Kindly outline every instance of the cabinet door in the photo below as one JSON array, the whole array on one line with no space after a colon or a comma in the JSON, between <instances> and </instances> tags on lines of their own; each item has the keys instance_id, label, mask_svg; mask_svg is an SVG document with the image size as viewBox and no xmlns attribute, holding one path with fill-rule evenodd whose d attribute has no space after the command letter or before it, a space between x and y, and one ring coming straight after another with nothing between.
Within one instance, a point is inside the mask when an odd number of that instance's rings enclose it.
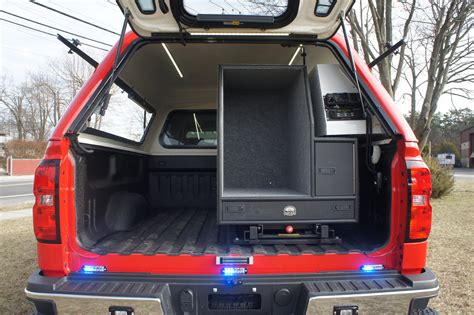
<instances>
[{"instance_id":1,"label":"cabinet door","mask_svg":"<svg viewBox=\"0 0 474 315\"><path fill-rule=\"evenodd\" d=\"M315 145L315 178L316 196L353 196L356 192L355 186L356 182L355 163L355 142L319 142L317 141Z\"/></svg>"}]
</instances>

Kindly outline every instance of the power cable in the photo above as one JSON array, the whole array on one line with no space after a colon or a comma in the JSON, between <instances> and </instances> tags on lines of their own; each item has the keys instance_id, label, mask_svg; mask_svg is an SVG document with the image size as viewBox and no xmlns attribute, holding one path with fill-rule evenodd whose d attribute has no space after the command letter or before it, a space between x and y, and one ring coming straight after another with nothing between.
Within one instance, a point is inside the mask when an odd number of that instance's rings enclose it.
<instances>
[{"instance_id":1,"label":"power cable","mask_svg":"<svg viewBox=\"0 0 474 315\"><path fill-rule=\"evenodd\" d=\"M238 9L231 4L226 0L223 1L226 3L230 8L231 6L232 11L235 11L233 10L237 11L238 14L242 14L241 10Z\"/></svg>"},{"instance_id":2,"label":"power cable","mask_svg":"<svg viewBox=\"0 0 474 315\"><path fill-rule=\"evenodd\" d=\"M49 3L55 6L56 7L60 8L66 12L69 11L70 14L75 14L76 16L83 17L98 24L100 24L103 22L86 15L82 13L80 13L62 5L61 5L54 1L49 0ZM105 27L107 28L111 28L114 27L108 24L101 24Z\"/></svg>"},{"instance_id":3,"label":"power cable","mask_svg":"<svg viewBox=\"0 0 474 315\"><path fill-rule=\"evenodd\" d=\"M46 5L40 3L35 0L30 0L30 2L34 4L62 15L67 17L81 22L91 26L102 30L116 35L120 35L120 34L103 27L93 23L84 20L69 14L56 9Z\"/></svg>"},{"instance_id":4,"label":"power cable","mask_svg":"<svg viewBox=\"0 0 474 315\"><path fill-rule=\"evenodd\" d=\"M112 5L117 7L118 5L110 0L106 0L107 2L108 3Z\"/></svg>"},{"instance_id":5,"label":"power cable","mask_svg":"<svg viewBox=\"0 0 474 315\"><path fill-rule=\"evenodd\" d=\"M45 34L50 36L57 37L57 35L52 33L35 28L22 24L12 21L2 18L0 18L0 21L2 21L16 25L30 30ZM88 44L80 42L80 44L86 46L104 51L108 52L107 51L109 50L103 48Z\"/></svg>"},{"instance_id":6,"label":"power cable","mask_svg":"<svg viewBox=\"0 0 474 315\"><path fill-rule=\"evenodd\" d=\"M248 9L246 5L248 4L243 4L241 0L237 0L237 1L241 7L247 11L248 13L252 15L252 12Z\"/></svg>"},{"instance_id":7,"label":"power cable","mask_svg":"<svg viewBox=\"0 0 474 315\"><path fill-rule=\"evenodd\" d=\"M219 8L221 8L222 12L222 14L226 14L226 10L227 12L226 8L216 3L211 0L209 0L210 3Z\"/></svg>"},{"instance_id":8,"label":"power cable","mask_svg":"<svg viewBox=\"0 0 474 315\"><path fill-rule=\"evenodd\" d=\"M12 3L18 8L16 9L21 10L31 14L35 18L47 23L56 25L59 27L65 28L69 27L69 25L65 25L62 21L56 18L56 17L52 18L49 16L45 15L43 9L39 7L34 7L24 6L24 2L23 4L21 3L16 2ZM19 14L24 14L24 12L20 12Z\"/></svg>"},{"instance_id":9,"label":"power cable","mask_svg":"<svg viewBox=\"0 0 474 315\"><path fill-rule=\"evenodd\" d=\"M17 25L13 25L7 24L9 25L5 25L5 27L10 28L10 27L14 30L27 36L33 38L38 39L38 36L36 36L35 32L31 32L29 29L25 29L20 27L17 27ZM42 37L41 40L46 41L48 41L52 43L57 43L57 40L48 36L44 36L46 37ZM18 23L13 23L9 22L12 24L16 24ZM1 19L0 17L0 21L4 19ZM8 22L7 19L6 22Z\"/></svg>"},{"instance_id":10,"label":"power cable","mask_svg":"<svg viewBox=\"0 0 474 315\"><path fill-rule=\"evenodd\" d=\"M48 32L44 31L31 27L15 22L9 20L3 19L5 18L0 18L0 21L4 21L19 26L35 31L48 35L52 36L56 36L55 34Z\"/></svg>"},{"instance_id":11,"label":"power cable","mask_svg":"<svg viewBox=\"0 0 474 315\"><path fill-rule=\"evenodd\" d=\"M84 36L74 33L64 30L45 24L14 14L0 9L0 13L4 13L29 22L33 23L62 32L81 38L100 44L110 47L112 47L112 45Z\"/></svg>"},{"instance_id":12,"label":"power cable","mask_svg":"<svg viewBox=\"0 0 474 315\"><path fill-rule=\"evenodd\" d=\"M34 51L28 50L20 49L16 47L5 45L1 45L0 47L5 49L17 51L24 54L28 54L34 56L42 56L48 58L52 57L49 55L36 52L38 51ZM25 34L32 35L27 31L17 30ZM53 39L50 40L53 41Z\"/></svg>"}]
</instances>

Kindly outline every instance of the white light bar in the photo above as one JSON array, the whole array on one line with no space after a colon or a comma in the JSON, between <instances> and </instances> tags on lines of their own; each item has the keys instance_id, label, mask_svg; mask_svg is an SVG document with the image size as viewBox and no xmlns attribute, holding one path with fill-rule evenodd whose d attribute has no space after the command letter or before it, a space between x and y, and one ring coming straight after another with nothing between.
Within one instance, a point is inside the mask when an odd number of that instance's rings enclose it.
<instances>
[{"instance_id":1,"label":"white light bar","mask_svg":"<svg viewBox=\"0 0 474 315\"><path fill-rule=\"evenodd\" d=\"M108 269L104 266L87 265L83 265L85 266L82 266L82 271L85 273L91 273L106 272L107 270Z\"/></svg>"},{"instance_id":2,"label":"white light bar","mask_svg":"<svg viewBox=\"0 0 474 315\"><path fill-rule=\"evenodd\" d=\"M248 271L247 268L241 267L224 267L221 272L225 276L236 276L243 275L247 274Z\"/></svg>"},{"instance_id":3,"label":"white light bar","mask_svg":"<svg viewBox=\"0 0 474 315\"><path fill-rule=\"evenodd\" d=\"M162 43L162 46L166 52L168 56L175 68L181 78L183 78L183 75L176 62L170 52L168 48L165 43Z\"/></svg>"},{"instance_id":4,"label":"white light bar","mask_svg":"<svg viewBox=\"0 0 474 315\"><path fill-rule=\"evenodd\" d=\"M367 272L380 271L385 269L384 265L380 264L374 264L370 265L365 265L361 266L361 270L365 272Z\"/></svg>"},{"instance_id":5,"label":"white light bar","mask_svg":"<svg viewBox=\"0 0 474 315\"><path fill-rule=\"evenodd\" d=\"M300 51L301 50L303 46L301 45L299 45L299 46L293 55L288 65L292 65L292 64Z\"/></svg>"},{"instance_id":6,"label":"white light bar","mask_svg":"<svg viewBox=\"0 0 474 315\"><path fill-rule=\"evenodd\" d=\"M270 32L266 33L254 32L255 33L245 32L241 32L239 33L233 32L192 32L190 34L193 36L276 36L274 37L281 36L288 36L291 34L287 33L274 33Z\"/></svg>"}]
</instances>

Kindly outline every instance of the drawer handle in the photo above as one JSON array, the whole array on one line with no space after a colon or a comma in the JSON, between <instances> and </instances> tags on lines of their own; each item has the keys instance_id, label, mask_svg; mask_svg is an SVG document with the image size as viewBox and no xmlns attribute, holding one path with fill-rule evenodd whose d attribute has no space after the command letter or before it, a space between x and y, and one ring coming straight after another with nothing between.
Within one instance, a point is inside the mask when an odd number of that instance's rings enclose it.
<instances>
[{"instance_id":1,"label":"drawer handle","mask_svg":"<svg viewBox=\"0 0 474 315\"><path fill-rule=\"evenodd\" d=\"M234 205L230 206L226 206L226 211L232 213L241 213L245 212L245 206L241 205Z\"/></svg>"},{"instance_id":2,"label":"drawer handle","mask_svg":"<svg viewBox=\"0 0 474 315\"><path fill-rule=\"evenodd\" d=\"M322 175L335 175L336 173L336 168L334 167L330 167L326 168L319 168L319 174Z\"/></svg>"},{"instance_id":3,"label":"drawer handle","mask_svg":"<svg viewBox=\"0 0 474 315\"><path fill-rule=\"evenodd\" d=\"M335 205L335 210L340 211L347 211L352 210L352 205Z\"/></svg>"}]
</instances>

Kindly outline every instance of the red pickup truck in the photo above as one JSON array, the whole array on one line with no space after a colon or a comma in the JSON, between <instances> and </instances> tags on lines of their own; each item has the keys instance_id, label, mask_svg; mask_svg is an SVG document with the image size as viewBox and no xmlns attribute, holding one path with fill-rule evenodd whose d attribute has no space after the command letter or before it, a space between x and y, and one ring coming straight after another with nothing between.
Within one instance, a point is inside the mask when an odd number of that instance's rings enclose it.
<instances>
[{"instance_id":1,"label":"red pickup truck","mask_svg":"<svg viewBox=\"0 0 474 315\"><path fill-rule=\"evenodd\" d=\"M266 1L264 7L254 1L142 0L118 0L125 19L120 40L99 65L75 46L73 50L96 68L69 107L52 134L43 161L36 170L34 186L36 201L33 210L39 269L29 278L25 292L40 314L70 313L149 314L432 314L428 300L436 296L439 288L435 275L426 267L427 241L431 228L430 173L421 157L416 137L388 94L363 60L350 47L342 19L353 4L351 0L323 0ZM126 33L127 24L134 30Z\"/></svg>"}]
</instances>

